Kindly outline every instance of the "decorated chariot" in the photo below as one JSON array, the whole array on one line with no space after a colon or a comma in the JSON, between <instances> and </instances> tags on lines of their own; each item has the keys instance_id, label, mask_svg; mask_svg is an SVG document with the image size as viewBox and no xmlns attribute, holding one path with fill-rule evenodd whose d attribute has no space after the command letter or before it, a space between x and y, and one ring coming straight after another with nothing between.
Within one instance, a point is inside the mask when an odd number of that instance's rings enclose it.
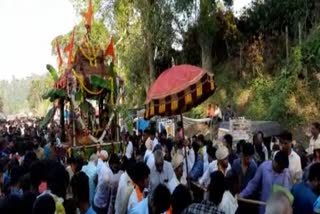
<instances>
[{"instance_id":1,"label":"decorated chariot","mask_svg":"<svg viewBox=\"0 0 320 214\"><path fill-rule=\"evenodd\" d=\"M91 25L93 12L91 0L90 0L88 11L84 13L86 33L77 44L75 40L75 28L73 31L69 43L65 46L63 51L68 54L68 60L65 64L61 55L59 39L55 41L59 64L59 71L56 71L53 66L47 64L47 68L54 80L54 84L52 89L43 96L54 103L54 107L49 112L42 125L47 125L52 119L56 112L60 112L60 123L59 125L62 130L61 141L73 146L86 145L94 143L103 143L109 141L116 141L118 133L117 115L115 111L117 107L123 100L123 81L116 73L114 67L115 57L112 37L107 49L104 49L99 45L94 44L91 40Z\"/></svg>"}]
</instances>

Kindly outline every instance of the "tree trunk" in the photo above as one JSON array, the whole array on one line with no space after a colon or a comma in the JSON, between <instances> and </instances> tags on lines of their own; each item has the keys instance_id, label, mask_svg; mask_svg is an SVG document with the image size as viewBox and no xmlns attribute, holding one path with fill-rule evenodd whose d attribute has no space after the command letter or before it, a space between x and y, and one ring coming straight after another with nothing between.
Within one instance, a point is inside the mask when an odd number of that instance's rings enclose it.
<instances>
[{"instance_id":1,"label":"tree trunk","mask_svg":"<svg viewBox=\"0 0 320 214\"><path fill-rule=\"evenodd\" d=\"M149 32L147 32L146 40L147 46L148 59L149 71L149 85L151 86L155 80L155 70L154 53L154 49L152 45L152 40L151 36Z\"/></svg>"},{"instance_id":2,"label":"tree trunk","mask_svg":"<svg viewBox=\"0 0 320 214\"><path fill-rule=\"evenodd\" d=\"M155 69L154 54L153 39L153 35L151 31L150 32L150 27L153 23L152 17L153 13L154 1L152 0L145 0L141 2L143 3L141 6L141 11L143 15L142 23L143 35L145 39L146 43L146 47L148 58L149 76L148 81L149 79L149 89L155 80Z\"/></svg>"},{"instance_id":3,"label":"tree trunk","mask_svg":"<svg viewBox=\"0 0 320 214\"><path fill-rule=\"evenodd\" d=\"M201 54L202 64L202 68L206 69L208 72L213 73L213 69L212 54L212 44L209 44L205 42L201 42L200 44L201 48Z\"/></svg>"},{"instance_id":4,"label":"tree trunk","mask_svg":"<svg viewBox=\"0 0 320 214\"><path fill-rule=\"evenodd\" d=\"M215 11L215 6L213 6L211 1L209 0L200 0L200 13L198 19L198 42L201 48L201 53L202 67L211 73L213 72L213 68L212 51L213 41L215 34L216 29L214 24L215 22L214 14L211 14L214 9Z\"/></svg>"}]
</instances>

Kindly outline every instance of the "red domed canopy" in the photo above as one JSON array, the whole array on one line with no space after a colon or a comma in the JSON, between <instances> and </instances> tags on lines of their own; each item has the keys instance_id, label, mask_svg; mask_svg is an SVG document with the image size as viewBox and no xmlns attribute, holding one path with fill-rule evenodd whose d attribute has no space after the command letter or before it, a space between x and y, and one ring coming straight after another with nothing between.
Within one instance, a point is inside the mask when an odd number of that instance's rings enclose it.
<instances>
[{"instance_id":1,"label":"red domed canopy","mask_svg":"<svg viewBox=\"0 0 320 214\"><path fill-rule=\"evenodd\" d=\"M214 92L215 88L214 80L213 76L203 69L192 65L178 65L164 71L158 78L151 87L147 95L146 102L145 101L146 108L145 117L149 118L155 115L160 115L165 116L177 114L187 111L204 101Z\"/></svg>"}]
</instances>

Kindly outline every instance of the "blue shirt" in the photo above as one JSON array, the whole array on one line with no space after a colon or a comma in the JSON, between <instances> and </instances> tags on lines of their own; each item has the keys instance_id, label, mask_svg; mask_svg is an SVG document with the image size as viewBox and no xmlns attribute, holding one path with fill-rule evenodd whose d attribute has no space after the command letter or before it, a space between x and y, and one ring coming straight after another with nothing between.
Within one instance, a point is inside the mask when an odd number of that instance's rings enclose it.
<instances>
[{"instance_id":1,"label":"blue shirt","mask_svg":"<svg viewBox=\"0 0 320 214\"><path fill-rule=\"evenodd\" d=\"M198 181L198 179L202 176L203 172L204 162L202 159L201 155L199 154L198 154L194 164L190 173L190 177L192 181Z\"/></svg>"},{"instance_id":2,"label":"blue shirt","mask_svg":"<svg viewBox=\"0 0 320 214\"><path fill-rule=\"evenodd\" d=\"M241 191L240 196L245 198L250 196L251 195L257 190L261 189L261 193L260 200L264 202L266 202L272 192L272 189L273 185L279 185L289 190L290 190L291 186L291 177L287 168L282 171L281 173L277 173L273 170L272 166L272 162L271 160L263 162L260 166L259 166L255 175L252 179L248 184L245 189ZM259 212L260 214L264 214L265 212L265 206L260 206L259 208Z\"/></svg>"},{"instance_id":3,"label":"blue shirt","mask_svg":"<svg viewBox=\"0 0 320 214\"><path fill-rule=\"evenodd\" d=\"M317 200L317 196L312 190L310 186L305 182L301 182L297 184L296 184L293 186L291 191L294 197L293 208L293 213L296 214L304 213L309 214L309 213L312 214L313 212L313 205L316 200Z\"/></svg>"},{"instance_id":4,"label":"blue shirt","mask_svg":"<svg viewBox=\"0 0 320 214\"><path fill-rule=\"evenodd\" d=\"M254 176L256 172L257 168L257 165L253 159L252 158L247 169L245 173L246 174L243 174L241 164L241 159L239 158L235 160L234 159L232 166L232 171L234 175L238 175L240 179L240 190L242 190L246 187L249 182Z\"/></svg>"},{"instance_id":5,"label":"blue shirt","mask_svg":"<svg viewBox=\"0 0 320 214\"><path fill-rule=\"evenodd\" d=\"M96 214L96 213L91 206L90 207L85 214Z\"/></svg>"},{"instance_id":6,"label":"blue shirt","mask_svg":"<svg viewBox=\"0 0 320 214\"><path fill-rule=\"evenodd\" d=\"M92 162L89 162L87 165L83 166L82 171L88 176L89 180L89 193L90 205L93 202L96 191L95 179L97 175L97 169L96 165Z\"/></svg>"},{"instance_id":7,"label":"blue shirt","mask_svg":"<svg viewBox=\"0 0 320 214\"><path fill-rule=\"evenodd\" d=\"M144 199L135 206L128 211L128 214L149 214L148 199L148 197Z\"/></svg>"}]
</instances>

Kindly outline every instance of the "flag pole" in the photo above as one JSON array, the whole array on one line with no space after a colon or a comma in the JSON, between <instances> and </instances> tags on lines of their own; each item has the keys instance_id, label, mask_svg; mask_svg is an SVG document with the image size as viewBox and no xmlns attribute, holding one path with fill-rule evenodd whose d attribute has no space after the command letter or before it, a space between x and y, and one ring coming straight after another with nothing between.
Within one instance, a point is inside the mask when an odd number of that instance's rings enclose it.
<instances>
[{"instance_id":1,"label":"flag pole","mask_svg":"<svg viewBox=\"0 0 320 214\"><path fill-rule=\"evenodd\" d=\"M188 188L190 188L190 182L188 164L187 150L186 146L187 147L185 144L185 139L184 126L183 117L182 113L180 114L181 120L181 125L182 133L182 137L184 152L184 156L186 165L186 169L187 183Z\"/></svg>"}]
</instances>

